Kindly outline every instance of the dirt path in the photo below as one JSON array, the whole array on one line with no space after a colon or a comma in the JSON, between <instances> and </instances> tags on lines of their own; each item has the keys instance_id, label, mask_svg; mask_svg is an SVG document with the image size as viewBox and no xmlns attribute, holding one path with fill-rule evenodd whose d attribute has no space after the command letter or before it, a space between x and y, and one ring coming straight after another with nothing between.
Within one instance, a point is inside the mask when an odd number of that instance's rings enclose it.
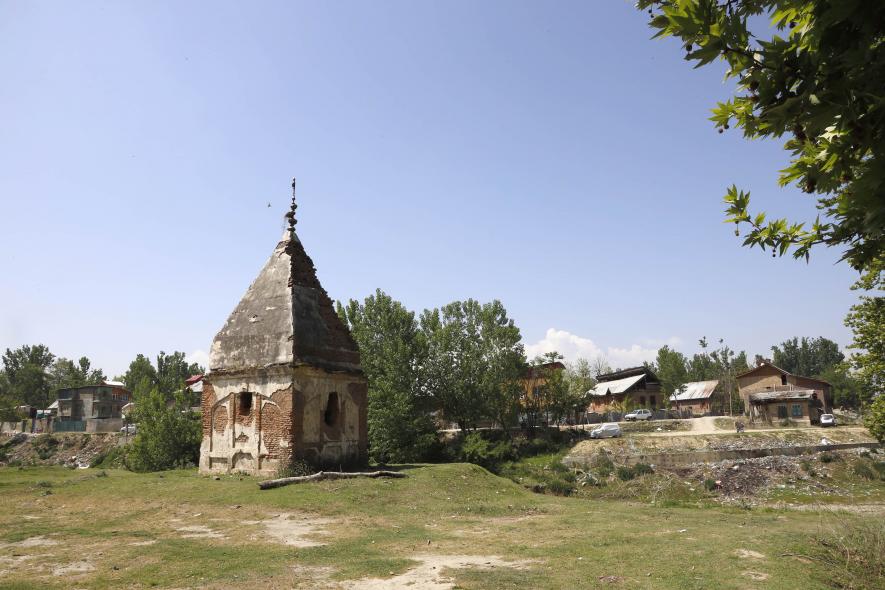
<instances>
[{"instance_id":1,"label":"dirt path","mask_svg":"<svg viewBox=\"0 0 885 590\"><path fill-rule=\"evenodd\" d=\"M716 417L710 416L692 419L692 427L691 434L714 434L717 432L721 432L715 426L715 421Z\"/></svg>"}]
</instances>

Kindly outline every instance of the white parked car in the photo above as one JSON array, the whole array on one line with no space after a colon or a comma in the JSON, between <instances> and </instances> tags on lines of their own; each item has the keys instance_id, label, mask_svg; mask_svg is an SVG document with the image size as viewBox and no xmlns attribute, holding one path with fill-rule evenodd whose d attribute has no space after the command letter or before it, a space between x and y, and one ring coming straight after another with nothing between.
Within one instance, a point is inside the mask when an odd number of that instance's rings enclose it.
<instances>
[{"instance_id":1,"label":"white parked car","mask_svg":"<svg viewBox=\"0 0 885 590\"><path fill-rule=\"evenodd\" d=\"M127 424L129 425L124 425L120 430L121 433L128 434L136 434L137 432L137 428L135 424Z\"/></svg>"},{"instance_id":2,"label":"white parked car","mask_svg":"<svg viewBox=\"0 0 885 590\"><path fill-rule=\"evenodd\" d=\"M625 415L624 418L625 421L652 420L652 412L647 409L639 409L631 412Z\"/></svg>"},{"instance_id":3,"label":"white parked car","mask_svg":"<svg viewBox=\"0 0 885 590\"><path fill-rule=\"evenodd\" d=\"M590 438L606 438L619 437L622 435L622 431L617 423L604 423L590 431Z\"/></svg>"},{"instance_id":4,"label":"white parked car","mask_svg":"<svg viewBox=\"0 0 885 590\"><path fill-rule=\"evenodd\" d=\"M820 417L820 427L836 426L836 420L833 414L822 414Z\"/></svg>"}]
</instances>

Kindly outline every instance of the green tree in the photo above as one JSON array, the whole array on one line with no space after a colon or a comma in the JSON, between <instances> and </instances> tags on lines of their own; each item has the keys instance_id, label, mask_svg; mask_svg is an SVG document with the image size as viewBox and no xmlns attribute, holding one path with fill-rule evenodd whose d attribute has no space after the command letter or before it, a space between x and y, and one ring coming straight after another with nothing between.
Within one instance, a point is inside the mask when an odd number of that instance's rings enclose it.
<instances>
[{"instance_id":1,"label":"green tree","mask_svg":"<svg viewBox=\"0 0 885 590\"><path fill-rule=\"evenodd\" d=\"M590 401L590 391L596 386L596 381L593 375L593 367L588 359L579 357L572 363L567 363L565 375L574 405L574 411L577 412L585 411Z\"/></svg>"},{"instance_id":2,"label":"green tree","mask_svg":"<svg viewBox=\"0 0 885 590\"><path fill-rule=\"evenodd\" d=\"M18 417L15 411L18 400L13 392L7 376L5 372L0 371L0 421L16 421Z\"/></svg>"},{"instance_id":3,"label":"green tree","mask_svg":"<svg viewBox=\"0 0 885 590\"><path fill-rule=\"evenodd\" d=\"M463 431L474 428L483 419L495 420L506 429L514 422L519 410L519 389L517 385L525 366L525 361L520 333L499 300L484 304L468 299L451 303L440 309L426 310L421 314L420 325L427 339L426 386L448 420L455 421Z\"/></svg>"},{"instance_id":4,"label":"green tree","mask_svg":"<svg viewBox=\"0 0 885 590\"><path fill-rule=\"evenodd\" d=\"M61 357L55 360L49 371L51 386L53 390L97 384L105 380L105 375L101 369L92 369L90 360L86 357L81 357L76 363L69 359Z\"/></svg>"},{"instance_id":5,"label":"green tree","mask_svg":"<svg viewBox=\"0 0 885 590\"><path fill-rule=\"evenodd\" d=\"M784 370L794 374L812 377L818 377L844 360L844 356L836 343L824 337L812 338L802 337L801 342L797 336L777 346L772 346L773 358L773 363Z\"/></svg>"},{"instance_id":6,"label":"green tree","mask_svg":"<svg viewBox=\"0 0 885 590\"><path fill-rule=\"evenodd\" d=\"M704 337L698 340L703 352L694 355L687 362L687 372L690 381L719 380L718 390L725 400L726 408L730 414L742 412L742 403L737 393L737 384L736 375L749 369L745 351L738 353L726 345L723 339L719 340L720 348L708 352L709 344L708 339Z\"/></svg>"},{"instance_id":7,"label":"green tree","mask_svg":"<svg viewBox=\"0 0 885 590\"><path fill-rule=\"evenodd\" d=\"M885 395L878 395L871 403L867 412L864 417L864 424L872 435L881 443L885 443Z\"/></svg>"},{"instance_id":8,"label":"green tree","mask_svg":"<svg viewBox=\"0 0 885 590\"><path fill-rule=\"evenodd\" d=\"M183 389L185 380L193 375L205 373L205 369L197 364L187 362L185 353L177 351L167 355L162 350L157 357L156 371L158 389L169 398L170 398Z\"/></svg>"},{"instance_id":9,"label":"green tree","mask_svg":"<svg viewBox=\"0 0 885 590\"><path fill-rule=\"evenodd\" d=\"M734 97L715 108L711 119L722 133L734 124L749 139L775 139L787 136L784 147L791 155L789 165L781 171L780 185L794 184L807 193L815 195L824 219L819 218L808 226L783 219L766 220L765 214L752 215L749 210L750 194L731 186L726 195L728 222L736 223L736 235L745 226L744 245L757 246L782 256L791 250L794 257L807 259L812 248L820 244L845 247L844 257L854 269L866 270L885 250L885 111L883 96L885 79L885 3L878 1L838 0L639 0L636 5L650 14L650 26L658 31L656 37L677 36L686 52L685 59L700 67L719 59L726 64L726 78L736 81ZM759 23L759 17L768 17L774 30Z\"/></svg>"},{"instance_id":10,"label":"green tree","mask_svg":"<svg viewBox=\"0 0 885 590\"><path fill-rule=\"evenodd\" d=\"M429 400L423 389L422 371L427 352L424 336L420 330L414 313L379 289L362 303L351 299L346 307L337 302L337 312L350 330L360 349L361 364L368 380L368 430L370 455L377 462L403 462L424 460L437 440L435 424L430 416Z\"/></svg>"},{"instance_id":11,"label":"green tree","mask_svg":"<svg viewBox=\"0 0 885 590\"><path fill-rule=\"evenodd\" d=\"M662 391L667 399L676 392L680 391L682 387L688 380L687 360L682 353L672 349L665 345L658 350L655 363L655 371L661 383Z\"/></svg>"},{"instance_id":12,"label":"green tree","mask_svg":"<svg viewBox=\"0 0 885 590\"><path fill-rule=\"evenodd\" d=\"M137 385L146 380L153 387L158 385L158 378L157 371L149 358L142 354L138 354L135 359L130 364L128 369L122 379L127 389L134 392Z\"/></svg>"},{"instance_id":13,"label":"green tree","mask_svg":"<svg viewBox=\"0 0 885 590\"><path fill-rule=\"evenodd\" d=\"M201 424L198 416L190 410L188 401L181 390L174 397L171 404L168 399L156 386L145 393L136 396L133 421L137 423L138 430L126 457L126 464L129 469L142 472L162 470L189 466L197 463L202 436ZM140 386L149 382L143 378Z\"/></svg>"},{"instance_id":14,"label":"green tree","mask_svg":"<svg viewBox=\"0 0 885 590\"><path fill-rule=\"evenodd\" d=\"M4 369L9 385L10 396L16 401L16 405L25 404L41 409L47 408L54 398L49 371L55 358L45 345L40 344L32 346L26 345L13 350L7 348L2 357Z\"/></svg>"},{"instance_id":15,"label":"green tree","mask_svg":"<svg viewBox=\"0 0 885 590\"><path fill-rule=\"evenodd\" d=\"M850 408L859 409L864 397L862 383L851 373L849 364L845 362L832 366L818 376L832 385L833 406L837 408Z\"/></svg>"},{"instance_id":16,"label":"green tree","mask_svg":"<svg viewBox=\"0 0 885 590\"><path fill-rule=\"evenodd\" d=\"M853 342L848 348L853 350L849 361L855 372L855 376L862 385L862 401L868 400L876 394L885 395L885 297L874 295L862 295L858 303L852 307L844 322L853 332ZM879 259L877 263L877 267L856 283L852 288L869 292L885 290L885 280L882 276L881 270L885 263L885 259Z\"/></svg>"}]
</instances>

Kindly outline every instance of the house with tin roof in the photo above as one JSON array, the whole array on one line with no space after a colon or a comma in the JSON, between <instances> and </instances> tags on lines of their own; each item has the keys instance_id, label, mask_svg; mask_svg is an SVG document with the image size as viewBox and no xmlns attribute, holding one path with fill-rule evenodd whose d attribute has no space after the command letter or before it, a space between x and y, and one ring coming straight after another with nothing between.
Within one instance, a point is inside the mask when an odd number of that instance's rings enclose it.
<instances>
[{"instance_id":1,"label":"house with tin roof","mask_svg":"<svg viewBox=\"0 0 885 590\"><path fill-rule=\"evenodd\" d=\"M684 383L669 399L672 407L678 411L685 410L690 410L693 416L697 416L721 414L724 406L723 396L719 388L719 380L709 380L704 381Z\"/></svg>"},{"instance_id":2,"label":"house with tin roof","mask_svg":"<svg viewBox=\"0 0 885 590\"><path fill-rule=\"evenodd\" d=\"M740 397L744 403L745 413L752 422L762 422L769 423L790 420L813 425L819 423L820 414L829 413L832 402L832 387L827 381L793 374L777 366L765 359L758 359L756 367L736 376Z\"/></svg>"}]
</instances>

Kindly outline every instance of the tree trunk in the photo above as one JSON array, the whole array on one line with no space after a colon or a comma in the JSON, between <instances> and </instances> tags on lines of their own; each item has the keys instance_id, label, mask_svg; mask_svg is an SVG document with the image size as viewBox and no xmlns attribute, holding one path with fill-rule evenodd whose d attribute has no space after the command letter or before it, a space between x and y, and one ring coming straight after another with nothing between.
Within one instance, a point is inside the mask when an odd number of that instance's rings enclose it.
<instances>
[{"instance_id":1,"label":"tree trunk","mask_svg":"<svg viewBox=\"0 0 885 590\"><path fill-rule=\"evenodd\" d=\"M346 479L363 477L370 478L378 478L382 477L397 478L404 478L408 476L405 473L392 471L386 471L385 470L370 472L325 472L321 471L313 475L282 478L263 481L258 484L260 489L271 489L288 485L328 479Z\"/></svg>"}]
</instances>

